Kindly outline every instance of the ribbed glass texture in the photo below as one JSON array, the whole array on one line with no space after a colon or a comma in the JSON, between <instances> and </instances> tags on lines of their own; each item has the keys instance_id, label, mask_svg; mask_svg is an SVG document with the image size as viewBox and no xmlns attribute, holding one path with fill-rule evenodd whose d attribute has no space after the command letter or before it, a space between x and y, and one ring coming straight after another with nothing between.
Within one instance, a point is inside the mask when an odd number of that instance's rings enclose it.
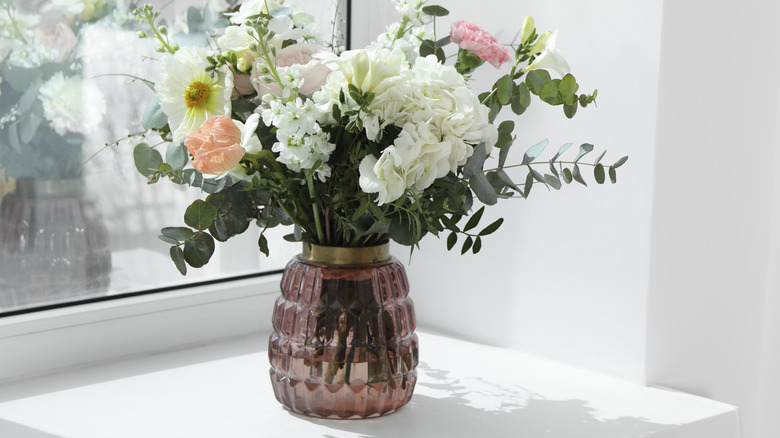
<instances>
[{"instance_id":1,"label":"ribbed glass texture","mask_svg":"<svg viewBox=\"0 0 780 438\"><path fill-rule=\"evenodd\" d=\"M46 196L17 190L4 197L0 206L0 309L20 308L34 304L45 304L82 297L93 297L97 293L105 293L109 285L112 265L106 227L96 203L82 193L69 193Z\"/></svg>"},{"instance_id":2,"label":"ribbed glass texture","mask_svg":"<svg viewBox=\"0 0 780 438\"><path fill-rule=\"evenodd\" d=\"M285 406L295 412L316 417L341 419L374 417L394 412L411 399L416 380L416 368L418 361L418 340L415 334L415 316L412 300L408 298L408 281L403 265L394 258L386 262L357 266L331 266L308 262L296 257L286 267L281 284L282 295L277 299L273 313L273 331L269 343L270 374L276 398Z\"/></svg>"}]
</instances>

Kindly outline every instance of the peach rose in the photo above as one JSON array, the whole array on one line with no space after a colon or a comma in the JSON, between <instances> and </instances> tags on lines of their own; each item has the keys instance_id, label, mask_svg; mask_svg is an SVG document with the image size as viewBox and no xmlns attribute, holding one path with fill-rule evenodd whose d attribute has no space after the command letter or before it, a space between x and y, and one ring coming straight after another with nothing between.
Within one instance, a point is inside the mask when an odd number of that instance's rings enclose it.
<instances>
[{"instance_id":1,"label":"peach rose","mask_svg":"<svg viewBox=\"0 0 780 438\"><path fill-rule=\"evenodd\" d=\"M304 81L298 92L309 97L324 85L327 77L333 71L321 61L329 57L334 57L332 53L323 51L320 47L309 44L294 44L277 51L276 66L280 71L295 65ZM270 93L277 96L282 95L279 85L275 82L268 83L264 80L265 76L259 72L265 64L259 59L252 71L251 81L260 96Z\"/></svg>"},{"instance_id":2,"label":"peach rose","mask_svg":"<svg viewBox=\"0 0 780 438\"><path fill-rule=\"evenodd\" d=\"M194 157L192 164L194 168L204 174L211 175L221 175L235 168L243 157L246 151L241 145L242 133L240 129L227 115L215 115L203 122L197 130L188 134L185 140L185 146Z\"/></svg>"}]
</instances>

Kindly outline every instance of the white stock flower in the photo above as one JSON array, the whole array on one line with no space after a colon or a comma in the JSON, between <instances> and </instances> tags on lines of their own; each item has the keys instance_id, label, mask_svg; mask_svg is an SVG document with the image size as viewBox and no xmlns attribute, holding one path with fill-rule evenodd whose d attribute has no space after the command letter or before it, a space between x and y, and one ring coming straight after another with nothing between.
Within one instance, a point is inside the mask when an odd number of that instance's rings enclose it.
<instances>
[{"instance_id":1,"label":"white stock flower","mask_svg":"<svg viewBox=\"0 0 780 438\"><path fill-rule=\"evenodd\" d=\"M61 135L68 133L88 133L93 131L101 122L106 109L105 101L99 90L93 83L83 81L80 75L65 77L62 72L58 72L40 86L38 97L43 104L44 116L54 131Z\"/></svg>"},{"instance_id":2,"label":"white stock flower","mask_svg":"<svg viewBox=\"0 0 780 438\"><path fill-rule=\"evenodd\" d=\"M172 133L174 142L180 142L191 132L195 130L207 119L216 114L230 115L231 109L231 95L233 87L233 74L225 67L210 74L204 70L210 65L203 50L196 48L182 48L173 55L162 59L163 78L155 86L155 91L160 100L162 109L168 117L168 123Z\"/></svg>"},{"instance_id":3,"label":"white stock flower","mask_svg":"<svg viewBox=\"0 0 780 438\"><path fill-rule=\"evenodd\" d=\"M545 47L532 63L523 70L528 71L535 69L541 69L552 70L563 76L570 72L570 67L557 48L557 29L551 35L547 41Z\"/></svg>"},{"instance_id":4,"label":"white stock flower","mask_svg":"<svg viewBox=\"0 0 780 438\"><path fill-rule=\"evenodd\" d=\"M330 167L326 165L331 153L335 150L335 145L329 142L329 135L323 132L317 120L323 115L311 100L302 101L299 97L290 101L286 101L267 95L265 99L268 105L262 112L263 122L268 126L275 126L277 141L272 147L272 151L279 154L278 161L284 164L291 170L297 172L303 169L313 169L317 171L319 178L323 180L330 175ZM318 161L322 163L320 167L314 168Z\"/></svg>"}]
</instances>

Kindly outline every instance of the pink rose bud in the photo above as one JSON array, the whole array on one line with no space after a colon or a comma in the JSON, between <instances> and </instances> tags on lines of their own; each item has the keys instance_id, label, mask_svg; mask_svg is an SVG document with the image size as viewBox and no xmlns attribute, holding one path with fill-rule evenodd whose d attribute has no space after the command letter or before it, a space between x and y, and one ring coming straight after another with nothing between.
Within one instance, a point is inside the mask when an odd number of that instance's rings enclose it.
<instances>
[{"instance_id":1,"label":"pink rose bud","mask_svg":"<svg viewBox=\"0 0 780 438\"><path fill-rule=\"evenodd\" d=\"M245 150L241 145L241 131L229 117L224 115L215 115L203 122L197 131L189 133L185 140L185 146L194 157L192 164L195 169L206 175L221 175L237 166L245 154Z\"/></svg>"},{"instance_id":2,"label":"pink rose bud","mask_svg":"<svg viewBox=\"0 0 780 438\"><path fill-rule=\"evenodd\" d=\"M502 64L511 59L511 52L488 33L474 24L464 20L460 20L452 25L450 38L452 42L458 44L461 49L467 50L475 54L476 56L497 68Z\"/></svg>"}]
</instances>

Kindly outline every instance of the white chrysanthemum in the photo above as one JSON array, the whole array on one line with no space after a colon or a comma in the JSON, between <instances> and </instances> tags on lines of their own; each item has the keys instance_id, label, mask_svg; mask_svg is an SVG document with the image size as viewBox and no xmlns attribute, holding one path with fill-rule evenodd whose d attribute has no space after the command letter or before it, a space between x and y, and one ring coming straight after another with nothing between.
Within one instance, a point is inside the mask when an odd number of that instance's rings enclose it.
<instances>
[{"instance_id":1,"label":"white chrysanthemum","mask_svg":"<svg viewBox=\"0 0 780 438\"><path fill-rule=\"evenodd\" d=\"M58 72L41 85L38 96L43 105L44 115L52 128L59 134L63 135L69 132L74 133L87 133L93 131L101 122L106 109L105 100L97 87L90 82L84 82L80 75L65 77L62 72Z\"/></svg>"},{"instance_id":2,"label":"white chrysanthemum","mask_svg":"<svg viewBox=\"0 0 780 438\"><path fill-rule=\"evenodd\" d=\"M231 95L233 87L233 75L226 67L211 73L205 71L209 64L202 49L192 48L182 48L172 56L164 58L162 62L163 78L155 86L155 91L160 100L162 109L168 117L168 123L172 133L174 142L180 142L191 132L195 130L207 119L216 114L230 115L231 111Z\"/></svg>"}]
</instances>

